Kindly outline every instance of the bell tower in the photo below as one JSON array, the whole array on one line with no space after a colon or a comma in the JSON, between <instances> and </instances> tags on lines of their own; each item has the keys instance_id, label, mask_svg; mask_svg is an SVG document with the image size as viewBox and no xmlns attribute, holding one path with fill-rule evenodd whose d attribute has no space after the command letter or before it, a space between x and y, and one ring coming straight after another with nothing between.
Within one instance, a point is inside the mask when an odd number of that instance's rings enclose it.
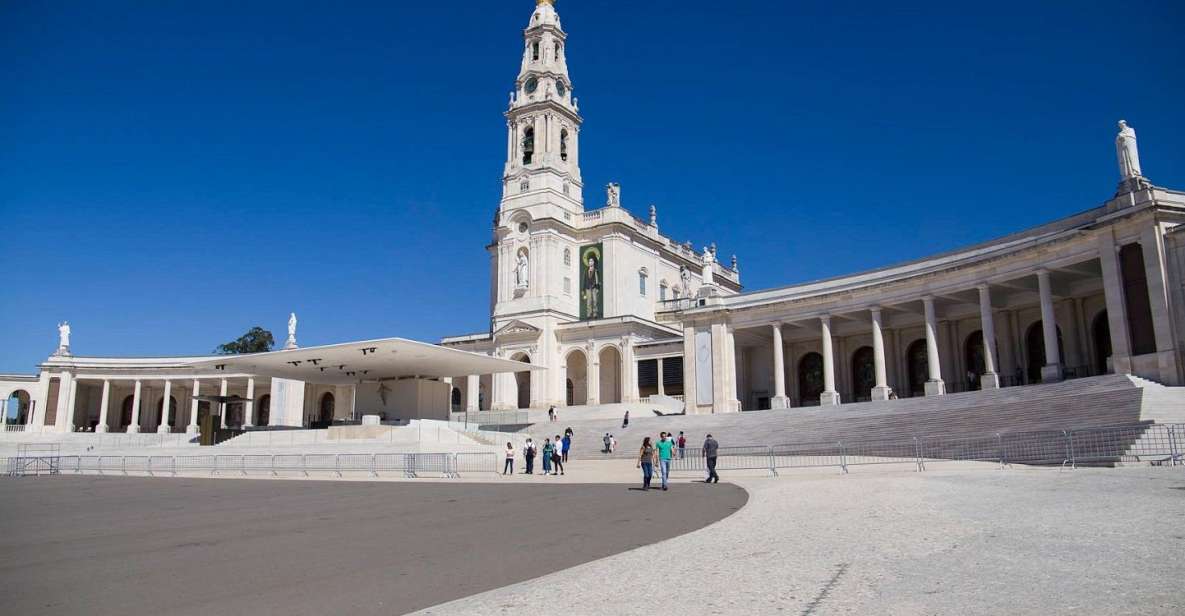
<instances>
[{"instance_id":1,"label":"bell tower","mask_svg":"<svg viewBox=\"0 0 1185 616\"><path fill-rule=\"evenodd\" d=\"M536 7L524 32L524 48L520 71L506 113L508 138L503 180L503 194L500 211L504 215L512 210L527 208L534 218L555 217L583 211L582 186L579 164L579 133L582 122L566 64L566 36L552 0L536 0Z\"/></svg>"}]
</instances>

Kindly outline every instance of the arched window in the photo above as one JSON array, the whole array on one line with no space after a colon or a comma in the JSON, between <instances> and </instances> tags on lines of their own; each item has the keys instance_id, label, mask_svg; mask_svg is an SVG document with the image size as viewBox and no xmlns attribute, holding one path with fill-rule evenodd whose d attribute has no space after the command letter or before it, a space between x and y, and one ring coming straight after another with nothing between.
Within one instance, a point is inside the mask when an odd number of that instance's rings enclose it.
<instances>
[{"instance_id":1,"label":"arched window","mask_svg":"<svg viewBox=\"0 0 1185 616\"><path fill-rule=\"evenodd\" d=\"M461 409L462 401L462 395L460 389L454 386L451 393L451 403L454 411L458 411Z\"/></svg>"},{"instance_id":2,"label":"arched window","mask_svg":"<svg viewBox=\"0 0 1185 616\"><path fill-rule=\"evenodd\" d=\"M562 47L562 43L557 43L555 47L554 59L558 62L560 58Z\"/></svg>"},{"instance_id":3,"label":"arched window","mask_svg":"<svg viewBox=\"0 0 1185 616\"><path fill-rule=\"evenodd\" d=\"M914 341L907 349L907 363L909 395L914 396L925 395L925 384L928 379L928 352L925 339Z\"/></svg>"},{"instance_id":4,"label":"arched window","mask_svg":"<svg viewBox=\"0 0 1185 616\"><path fill-rule=\"evenodd\" d=\"M800 360L798 368L798 375L800 404L804 406L819 404L820 396L824 389L823 366L823 356L815 351L807 354Z\"/></svg>"},{"instance_id":5,"label":"arched window","mask_svg":"<svg viewBox=\"0 0 1185 616\"><path fill-rule=\"evenodd\" d=\"M967 379L966 388L969 391L980 389L980 378L986 372L985 349L982 331L978 329L967 337L964 344L964 362L967 372L963 377Z\"/></svg>"},{"instance_id":6,"label":"arched window","mask_svg":"<svg viewBox=\"0 0 1185 616\"><path fill-rule=\"evenodd\" d=\"M646 268L642 268L639 272L639 291L641 296L645 297L647 294L647 284L648 272Z\"/></svg>"},{"instance_id":7,"label":"arched window","mask_svg":"<svg viewBox=\"0 0 1185 616\"><path fill-rule=\"evenodd\" d=\"M668 299L668 295L669 287L667 282L664 280L660 282L660 301L664 301Z\"/></svg>"},{"instance_id":8,"label":"arched window","mask_svg":"<svg viewBox=\"0 0 1185 616\"><path fill-rule=\"evenodd\" d=\"M568 147L568 133L567 129L561 129L560 136L560 154L561 160L566 162L568 159L568 155L567 151Z\"/></svg>"},{"instance_id":9,"label":"arched window","mask_svg":"<svg viewBox=\"0 0 1185 616\"><path fill-rule=\"evenodd\" d=\"M853 395L857 401L871 400L871 389L875 386L875 361L873 347L865 346L858 349L852 356L852 381Z\"/></svg>"},{"instance_id":10,"label":"arched window","mask_svg":"<svg viewBox=\"0 0 1185 616\"><path fill-rule=\"evenodd\" d=\"M522 142L523 164L531 164L535 147L535 132L533 127L528 127L524 129Z\"/></svg>"},{"instance_id":11,"label":"arched window","mask_svg":"<svg viewBox=\"0 0 1185 616\"><path fill-rule=\"evenodd\" d=\"M1104 308L1094 319L1092 326L1092 336L1093 340L1095 369L1097 373L1102 374L1110 372L1108 361L1112 355L1112 348L1108 312Z\"/></svg>"},{"instance_id":12,"label":"arched window","mask_svg":"<svg viewBox=\"0 0 1185 616\"><path fill-rule=\"evenodd\" d=\"M565 248L563 255L563 262L565 266L571 266L571 253L570 249Z\"/></svg>"},{"instance_id":13,"label":"arched window","mask_svg":"<svg viewBox=\"0 0 1185 616\"><path fill-rule=\"evenodd\" d=\"M538 61L540 58L540 41L535 41L532 45L532 57L533 61Z\"/></svg>"}]
</instances>

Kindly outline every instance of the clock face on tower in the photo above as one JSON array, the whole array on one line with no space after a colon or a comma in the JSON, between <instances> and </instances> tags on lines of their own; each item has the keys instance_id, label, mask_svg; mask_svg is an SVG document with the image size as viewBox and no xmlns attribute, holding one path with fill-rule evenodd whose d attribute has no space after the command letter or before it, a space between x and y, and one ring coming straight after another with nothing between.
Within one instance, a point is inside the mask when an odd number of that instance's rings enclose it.
<instances>
[{"instance_id":1,"label":"clock face on tower","mask_svg":"<svg viewBox=\"0 0 1185 616\"><path fill-rule=\"evenodd\" d=\"M525 90L528 94L532 94L536 91L538 86L538 82L536 78L532 77L526 81L525 86Z\"/></svg>"}]
</instances>

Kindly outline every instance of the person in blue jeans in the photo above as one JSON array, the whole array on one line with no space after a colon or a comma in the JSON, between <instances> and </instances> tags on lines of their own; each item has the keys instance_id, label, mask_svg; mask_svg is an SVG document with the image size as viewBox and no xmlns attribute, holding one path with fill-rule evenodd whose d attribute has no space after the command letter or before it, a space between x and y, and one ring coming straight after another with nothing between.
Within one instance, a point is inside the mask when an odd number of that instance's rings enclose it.
<instances>
[{"instance_id":1,"label":"person in blue jeans","mask_svg":"<svg viewBox=\"0 0 1185 616\"><path fill-rule=\"evenodd\" d=\"M645 437L640 450L637 467L641 469L643 474L643 481L642 490L649 490L653 474L655 455L655 450L651 443L650 437Z\"/></svg>"},{"instance_id":2,"label":"person in blue jeans","mask_svg":"<svg viewBox=\"0 0 1185 616\"><path fill-rule=\"evenodd\" d=\"M668 490L668 482L673 451L675 446L673 439L669 438L666 432L662 432L656 446L659 462L661 485L661 489L664 491Z\"/></svg>"},{"instance_id":3,"label":"person in blue jeans","mask_svg":"<svg viewBox=\"0 0 1185 616\"><path fill-rule=\"evenodd\" d=\"M562 445L561 460L565 463L568 461L569 451L571 447L571 433L569 428L569 432L566 432L561 441Z\"/></svg>"}]
</instances>

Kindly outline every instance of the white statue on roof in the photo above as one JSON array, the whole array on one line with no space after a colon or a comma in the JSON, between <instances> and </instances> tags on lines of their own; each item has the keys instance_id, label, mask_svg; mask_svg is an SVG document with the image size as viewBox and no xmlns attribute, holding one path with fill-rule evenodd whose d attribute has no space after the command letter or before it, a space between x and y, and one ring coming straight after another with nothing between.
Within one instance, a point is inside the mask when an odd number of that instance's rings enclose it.
<instances>
[{"instance_id":1,"label":"white statue on roof","mask_svg":"<svg viewBox=\"0 0 1185 616\"><path fill-rule=\"evenodd\" d=\"M294 312L290 313L290 317L288 321L288 337L285 345L285 349L293 349L297 348L296 336L297 318Z\"/></svg>"},{"instance_id":2,"label":"white statue on roof","mask_svg":"<svg viewBox=\"0 0 1185 616\"><path fill-rule=\"evenodd\" d=\"M69 350L70 342L71 328L67 320L58 324L59 338L59 345L56 354L61 355L69 355Z\"/></svg>"},{"instance_id":3,"label":"white statue on roof","mask_svg":"<svg viewBox=\"0 0 1185 616\"><path fill-rule=\"evenodd\" d=\"M1116 147L1119 166L1122 180L1142 177L1138 151L1136 132L1121 119L1118 123L1119 132L1116 138Z\"/></svg>"}]
</instances>

